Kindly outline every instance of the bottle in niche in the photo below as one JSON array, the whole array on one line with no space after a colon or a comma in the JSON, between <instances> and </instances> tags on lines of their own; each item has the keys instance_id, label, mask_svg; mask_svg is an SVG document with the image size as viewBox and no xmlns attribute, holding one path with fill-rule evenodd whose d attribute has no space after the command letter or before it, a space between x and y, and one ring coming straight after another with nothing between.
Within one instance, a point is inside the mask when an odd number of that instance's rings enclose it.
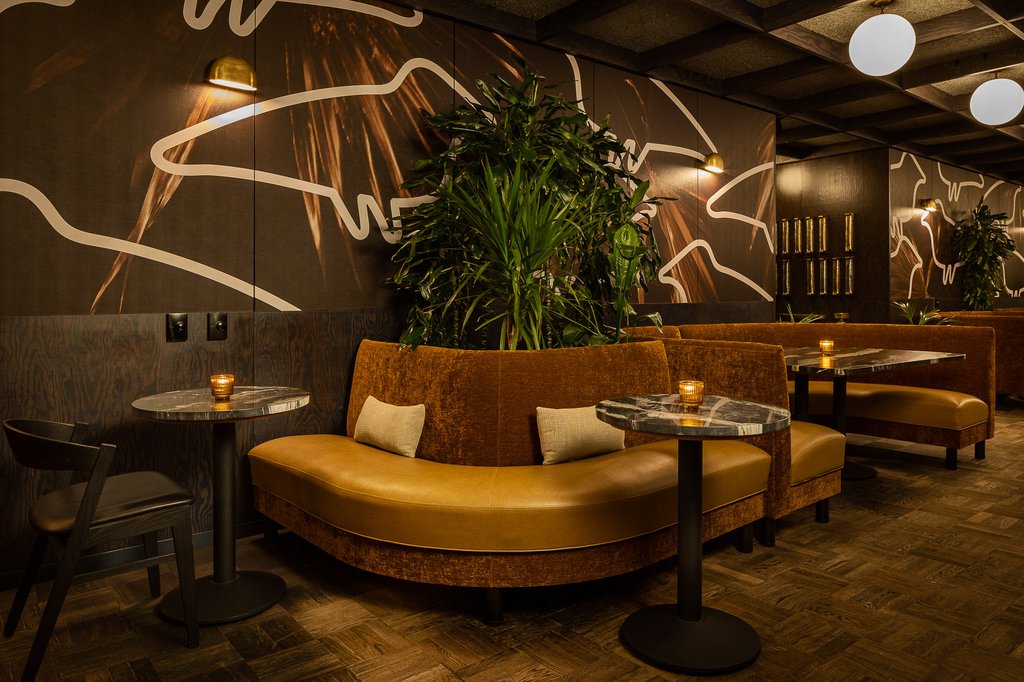
<instances>
[{"instance_id":1,"label":"bottle in niche","mask_svg":"<svg viewBox=\"0 0 1024 682\"><path fill-rule=\"evenodd\" d=\"M850 252L854 250L854 213L848 212L844 214L844 218L843 251Z\"/></svg>"},{"instance_id":2,"label":"bottle in niche","mask_svg":"<svg viewBox=\"0 0 1024 682\"><path fill-rule=\"evenodd\" d=\"M779 295L786 296L790 295L791 281L791 274L790 263L788 259L784 259L780 261L779 274Z\"/></svg>"},{"instance_id":3,"label":"bottle in niche","mask_svg":"<svg viewBox=\"0 0 1024 682\"><path fill-rule=\"evenodd\" d=\"M781 254L790 254L790 223L789 219L784 218L779 220L778 230L779 252Z\"/></svg>"},{"instance_id":4,"label":"bottle in niche","mask_svg":"<svg viewBox=\"0 0 1024 682\"><path fill-rule=\"evenodd\" d=\"M828 295L829 291L828 274L828 262L826 258L817 258L818 284L818 290L820 295Z\"/></svg>"},{"instance_id":5,"label":"bottle in niche","mask_svg":"<svg viewBox=\"0 0 1024 682\"><path fill-rule=\"evenodd\" d=\"M806 291L807 295L812 296L816 294L816 289L815 285L816 281L815 265L813 260L808 260L806 263Z\"/></svg>"},{"instance_id":6,"label":"bottle in niche","mask_svg":"<svg viewBox=\"0 0 1024 682\"><path fill-rule=\"evenodd\" d=\"M817 218L817 232L818 248L819 252L824 253L828 251L828 217L820 214Z\"/></svg>"},{"instance_id":7,"label":"bottle in niche","mask_svg":"<svg viewBox=\"0 0 1024 682\"><path fill-rule=\"evenodd\" d=\"M806 232L805 239L805 249L806 253L813 253L817 250L815 241L816 231L816 227L814 219L809 216L804 218L804 224Z\"/></svg>"},{"instance_id":8,"label":"bottle in niche","mask_svg":"<svg viewBox=\"0 0 1024 682\"><path fill-rule=\"evenodd\" d=\"M843 260L845 261L844 294L849 295L854 294L854 259L852 256L848 256Z\"/></svg>"},{"instance_id":9,"label":"bottle in niche","mask_svg":"<svg viewBox=\"0 0 1024 682\"><path fill-rule=\"evenodd\" d=\"M833 296L837 296L841 294L842 285L841 272L841 258L831 258L831 293Z\"/></svg>"},{"instance_id":10,"label":"bottle in niche","mask_svg":"<svg viewBox=\"0 0 1024 682\"><path fill-rule=\"evenodd\" d=\"M794 218L793 225L793 230L792 253L798 254L803 252L803 223L801 218Z\"/></svg>"}]
</instances>

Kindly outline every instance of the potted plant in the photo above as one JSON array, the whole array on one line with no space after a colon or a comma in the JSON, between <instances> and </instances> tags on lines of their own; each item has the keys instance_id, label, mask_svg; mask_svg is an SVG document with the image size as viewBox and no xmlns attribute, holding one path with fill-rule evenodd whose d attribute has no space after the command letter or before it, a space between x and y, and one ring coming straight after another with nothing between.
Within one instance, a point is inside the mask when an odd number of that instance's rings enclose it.
<instances>
[{"instance_id":1,"label":"potted plant","mask_svg":"<svg viewBox=\"0 0 1024 682\"><path fill-rule=\"evenodd\" d=\"M623 329L636 316L629 297L656 275L660 260L645 209L659 200L646 197L648 185L631 175L628 150L609 132L608 119L594 127L576 104L552 93L542 86L543 77L522 65L522 79L514 83L494 75L495 86L476 81L481 103L459 106L453 113L427 116L428 123L450 143L443 151L414 165L418 177L404 186L429 193L433 198L402 217L402 236L392 260L399 266L389 282L413 298L401 342L468 348L495 346L505 349L590 345L617 341Z\"/></svg>"},{"instance_id":2,"label":"potted plant","mask_svg":"<svg viewBox=\"0 0 1024 682\"><path fill-rule=\"evenodd\" d=\"M1005 229L1007 213L992 213L986 204L980 202L969 217L957 222L954 228L952 243L955 256L960 263L963 272L962 283L964 308L970 310L991 310L1002 284L1002 260L1015 250L1015 243Z\"/></svg>"}]
</instances>

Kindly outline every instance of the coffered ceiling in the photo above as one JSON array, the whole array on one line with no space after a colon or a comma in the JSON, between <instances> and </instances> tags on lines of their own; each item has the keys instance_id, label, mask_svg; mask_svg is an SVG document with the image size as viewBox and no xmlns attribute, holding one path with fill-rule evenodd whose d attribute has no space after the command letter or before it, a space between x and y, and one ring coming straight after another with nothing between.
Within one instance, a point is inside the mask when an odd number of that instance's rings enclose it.
<instances>
[{"instance_id":1,"label":"coffered ceiling","mask_svg":"<svg viewBox=\"0 0 1024 682\"><path fill-rule=\"evenodd\" d=\"M778 115L777 151L780 161L815 157L888 145L1024 185L1024 115L999 128L977 123L968 111L970 95L979 84L997 75L1024 83L1024 3L1020 0L897 0L884 11L903 15L915 28L918 44L909 62L893 75L877 78L863 75L850 64L846 45L859 23L881 11L866 0L551 0L409 0L403 4L583 56L770 111Z\"/></svg>"}]
</instances>

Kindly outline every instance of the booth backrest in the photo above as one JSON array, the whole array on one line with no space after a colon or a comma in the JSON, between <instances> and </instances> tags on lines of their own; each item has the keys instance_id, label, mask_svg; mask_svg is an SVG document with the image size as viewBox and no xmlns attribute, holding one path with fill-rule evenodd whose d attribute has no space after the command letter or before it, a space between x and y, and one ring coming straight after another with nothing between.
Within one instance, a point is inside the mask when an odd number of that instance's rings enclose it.
<instances>
[{"instance_id":1,"label":"booth backrest","mask_svg":"<svg viewBox=\"0 0 1024 682\"><path fill-rule=\"evenodd\" d=\"M592 405L606 398L670 392L668 365L663 344L657 341L592 347L528 351L477 351L420 346L415 349L403 349L397 344L363 340L357 354L349 399L346 430L352 435L360 411L367 396L395 405L425 404L426 416L417 457L452 464L483 466L510 466L540 464L542 460L536 424L536 407L565 408ZM626 446L653 440L649 437L626 432Z\"/></svg>"},{"instance_id":2,"label":"booth backrest","mask_svg":"<svg viewBox=\"0 0 1024 682\"><path fill-rule=\"evenodd\" d=\"M943 325L806 323L777 323L760 323L683 325L678 328L682 338L718 339L778 344L784 346L816 346L821 339L835 340L837 353L844 346L938 351L964 353L966 357L964 361L945 362L856 375L854 381L899 384L958 391L972 395L986 402L990 409L990 431L994 429L995 387L995 336L992 328Z\"/></svg>"},{"instance_id":3,"label":"booth backrest","mask_svg":"<svg viewBox=\"0 0 1024 682\"><path fill-rule=\"evenodd\" d=\"M996 393L1013 395L1024 393L1024 356L1018 350L1024 340L1024 312L1020 309L1003 309L991 311L957 311L943 314L949 316L955 326L991 327L995 331L996 354Z\"/></svg>"}]
</instances>

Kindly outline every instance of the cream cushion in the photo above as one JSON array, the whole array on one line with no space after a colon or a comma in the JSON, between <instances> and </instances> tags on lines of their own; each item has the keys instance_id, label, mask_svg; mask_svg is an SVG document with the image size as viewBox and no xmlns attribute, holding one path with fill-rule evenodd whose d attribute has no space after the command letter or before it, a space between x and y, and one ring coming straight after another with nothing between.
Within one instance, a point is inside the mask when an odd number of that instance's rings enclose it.
<instances>
[{"instance_id":1,"label":"cream cushion","mask_svg":"<svg viewBox=\"0 0 1024 682\"><path fill-rule=\"evenodd\" d=\"M409 457L415 457L425 418L425 404L409 406L396 406L378 400L371 395L366 398L356 423L353 436L355 441L375 446L393 453Z\"/></svg>"},{"instance_id":2,"label":"cream cushion","mask_svg":"<svg viewBox=\"0 0 1024 682\"><path fill-rule=\"evenodd\" d=\"M561 409L536 407L538 431L543 459L543 464L554 464L588 457L623 449L625 445L625 432L598 419L594 405L580 408L565 408Z\"/></svg>"}]
</instances>

